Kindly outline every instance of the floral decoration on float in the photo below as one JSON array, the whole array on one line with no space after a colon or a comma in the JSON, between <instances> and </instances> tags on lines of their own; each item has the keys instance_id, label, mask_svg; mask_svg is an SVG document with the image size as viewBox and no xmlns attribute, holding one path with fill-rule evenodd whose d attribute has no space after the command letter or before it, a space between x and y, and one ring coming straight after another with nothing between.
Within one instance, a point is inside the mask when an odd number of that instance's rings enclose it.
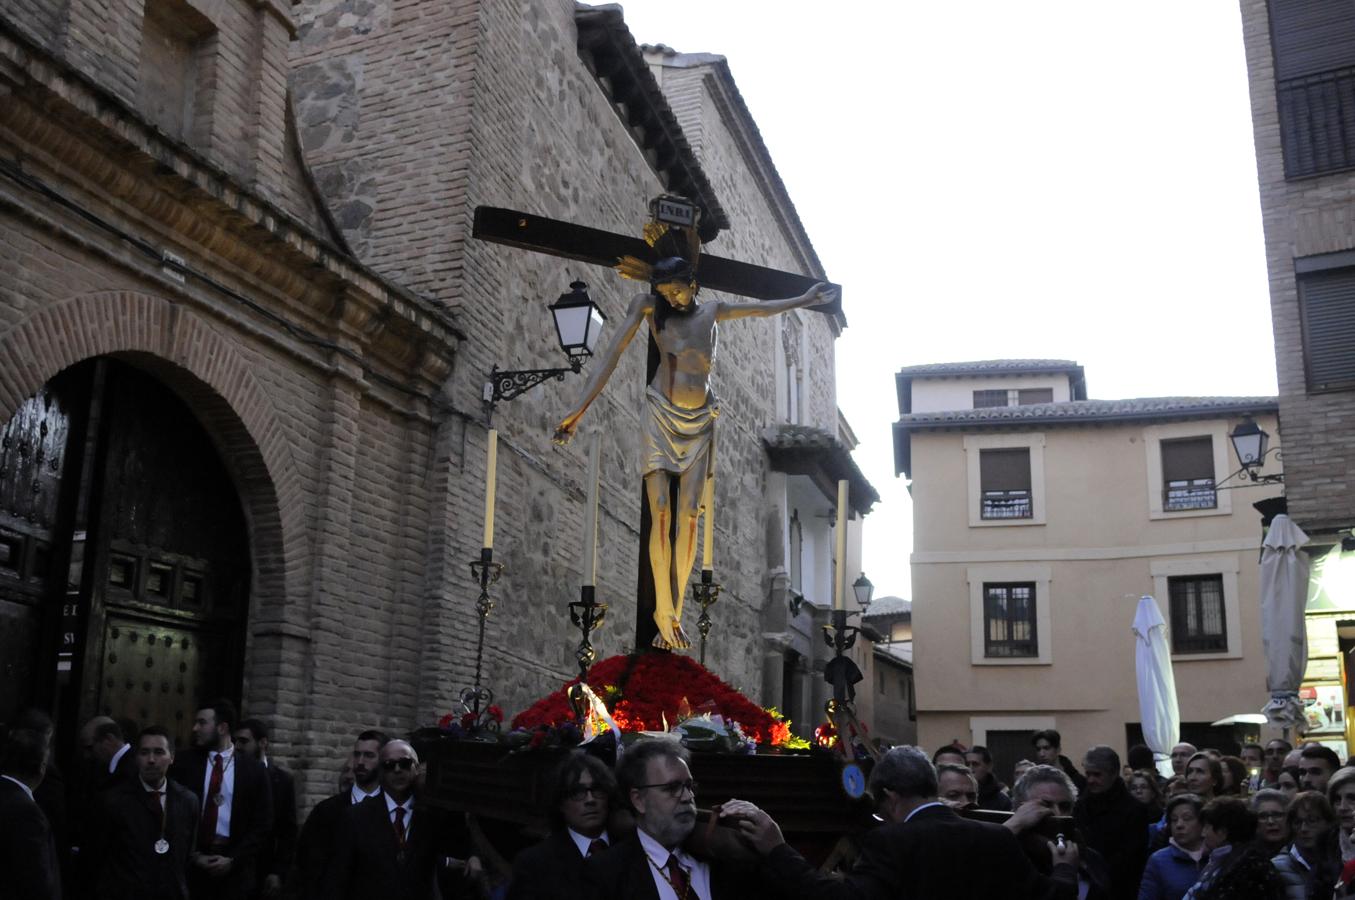
<instances>
[{"instance_id":1,"label":"floral decoration on float","mask_svg":"<svg viewBox=\"0 0 1355 900\"><path fill-rule=\"evenodd\" d=\"M580 682L574 678L511 719L510 743L518 743L525 734L528 747L569 746L593 735L608 737L613 728L624 733L671 732L679 734L690 749L753 754L760 747L781 750L808 750L809 743L791 734L790 722L773 709L761 708L692 658L666 651L614 656L592 665L587 682L592 708L581 723L570 700L570 690Z\"/></svg>"}]
</instances>

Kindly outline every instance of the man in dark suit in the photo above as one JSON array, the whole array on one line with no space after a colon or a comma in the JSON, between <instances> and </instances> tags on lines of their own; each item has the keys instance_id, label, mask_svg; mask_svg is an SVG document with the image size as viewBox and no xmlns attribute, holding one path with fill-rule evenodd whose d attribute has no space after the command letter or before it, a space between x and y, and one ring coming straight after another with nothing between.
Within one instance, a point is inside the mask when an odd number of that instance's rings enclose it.
<instances>
[{"instance_id":1,"label":"man in dark suit","mask_svg":"<svg viewBox=\"0 0 1355 900\"><path fill-rule=\"evenodd\" d=\"M937 773L924 753L912 747L895 747L880 759L871 773L870 788L884 823L861 837L860 857L845 879L821 875L784 843L778 827L766 813L744 800L721 804L720 818L735 822L757 850L765 855L763 891L767 895L855 900L894 898L934 898L987 900L992 897L1046 899L1078 897L1077 847L1070 843L1063 849L1047 844L1055 862L1052 877L1041 876L1022 850L1016 836L1003 826L964 819L937 800Z\"/></svg>"},{"instance_id":2,"label":"man in dark suit","mask_svg":"<svg viewBox=\"0 0 1355 900\"><path fill-rule=\"evenodd\" d=\"M272 792L274 815L271 839L260 854L257 868L258 882L254 896L271 899L279 896L283 885L287 880L294 859L298 832L294 780L289 772L269 759L268 754L269 739L267 727L260 719L249 718L241 721L235 729L233 737L237 753L255 758L266 767Z\"/></svg>"},{"instance_id":3,"label":"man in dark suit","mask_svg":"<svg viewBox=\"0 0 1355 900\"><path fill-rule=\"evenodd\" d=\"M138 776L138 765L137 754L128 742L122 729L113 718L105 716L99 716L89 720L82 728L79 735L81 754L92 767L90 788L95 792L110 788L119 783L134 783Z\"/></svg>"},{"instance_id":4,"label":"man in dark suit","mask_svg":"<svg viewBox=\"0 0 1355 900\"><path fill-rule=\"evenodd\" d=\"M337 827L334 850L325 879L323 896L335 900L433 900L440 897L470 897L481 872L478 859L455 860L456 855L465 858L468 844L451 814L419 800L415 787L421 775L417 753L407 741L391 740L381 750L382 793L348 808Z\"/></svg>"},{"instance_id":5,"label":"man in dark suit","mask_svg":"<svg viewBox=\"0 0 1355 900\"><path fill-rule=\"evenodd\" d=\"M165 729L153 725L140 732L135 756L140 768L135 781L115 785L98 795L90 836L81 852L86 858L95 896L105 900L188 900L187 874L194 847L200 810L196 795L166 777L174 758L173 740Z\"/></svg>"},{"instance_id":6,"label":"man in dark suit","mask_svg":"<svg viewBox=\"0 0 1355 900\"><path fill-rule=\"evenodd\" d=\"M348 779L341 773L339 792L316 805L306 819L297 843L295 879L301 900L320 900L323 896L323 881L333 847L337 825L349 807L381 793L380 751L390 739L382 732L368 729L358 735L344 769Z\"/></svg>"},{"instance_id":7,"label":"man in dark suit","mask_svg":"<svg viewBox=\"0 0 1355 900\"><path fill-rule=\"evenodd\" d=\"M1086 846L1098 851L1107 863L1111 896L1117 900L1134 900L1138 895L1138 887L1148 856L1148 827L1159 818L1152 810L1131 795L1121 776L1120 760L1115 750L1106 745L1096 745L1086 752L1083 768L1088 788L1076 800L1074 815L1079 833Z\"/></svg>"},{"instance_id":8,"label":"man in dark suit","mask_svg":"<svg viewBox=\"0 0 1355 900\"><path fill-rule=\"evenodd\" d=\"M720 900L767 895L753 876L753 868L735 862L711 861L697 857L683 846L693 831L696 822L695 785L690 774L688 753L676 740L658 739L642 741L626 749L616 773L620 794L628 800L636 819L636 832L585 863L591 896L613 900L671 900Z\"/></svg>"},{"instance_id":9,"label":"man in dark suit","mask_svg":"<svg viewBox=\"0 0 1355 900\"><path fill-rule=\"evenodd\" d=\"M266 769L256 760L236 752L231 735L237 717L233 704L219 700L203 704L196 712L192 732L194 748L180 755L170 770L170 777L197 796L201 809L197 833L198 853L189 872L189 886L195 900L244 900L255 883L255 867L259 853L267 845L273 822L272 795Z\"/></svg>"},{"instance_id":10,"label":"man in dark suit","mask_svg":"<svg viewBox=\"0 0 1355 900\"><path fill-rule=\"evenodd\" d=\"M575 751L568 756L556 771L549 807L552 832L544 841L519 853L515 859L508 900L573 900L587 896L585 882L585 860L606 850L610 843L607 827L616 785L614 776L601 760L582 751Z\"/></svg>"},{"instance_id":11,"label":"man in dark suit","mask_svg":"<svg viewBox=\"0 0 1355 900\"><path fill-rule=\"evenodd\" d=\"M34 798L34 790L42 783L49 756L48 736L40 731L17 728L12 731L0 753L0 900L61 900L61 883L56 848L50 825Z\"/></svg>"}]
</instances>

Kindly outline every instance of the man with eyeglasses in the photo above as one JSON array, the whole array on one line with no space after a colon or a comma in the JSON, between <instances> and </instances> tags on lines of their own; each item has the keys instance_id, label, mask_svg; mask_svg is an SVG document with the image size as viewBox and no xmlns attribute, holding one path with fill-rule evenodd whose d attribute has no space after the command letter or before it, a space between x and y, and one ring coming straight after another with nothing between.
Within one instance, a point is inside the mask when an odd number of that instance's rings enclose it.
<instances>
[{"instance_id":1,"label":"man with eyeglasses","mask_svg":"<svg viewBox=\"0 0 1355 900\"><path fill-rule=\"evenodd\" d=\"M348 808L338 827L323 896L337 900L423 900L474 896L481 871L479 860L464 852L470 843L454 817L434 806L420 803L416 786L420 784L422 772L416 750L405 740L388 741L380 752L382 793Z\"/></svg>"},{"instance_id":2,"label":"man with eyeglasses","mask_svg":"<svg viewBox=\"0 0 1355 900\"><path fill-rule=\"evenodd\" d=\"M601 760L582 751L574 751L556 770L549 809L552 832L544 841L519 853L515 859L508 900L573 900L587 896L585 860L608 850L611 840L607 829L616 783L613 774Z\"/></svg>"},{"instance_id":3,"label":"man with eyeglasses","mask_svg":"<svg viewBox=\"0 0 1355 900\"><path fill-rule=\"evenodd\" d=\"M676 740L654 739L641 741L626 749L616 772L621 795L628 800L636 820L636 835L618 841L610 851L588 859L587 872L591 896L613 900L716 900L764 896L763 886L751 878L752 872L732 862L701 860L682 846L696 825L695 783L688 768L689 753Z\"/></svg>"},{"instance_id":4,"label":"man with eyeglasses","mask_svg":"<svg viewBox=\"0 0 1355 900\"><path fill-rule=\"evenodd\" d=\"M331 854L337 825L349 807L381 793L381 777L379 754L389 740L385 733L375 730L365 730L359 734L345 763L345 771L350 772L349 785L317 804L306 819L297 842L297 873L301 900L321 900L323 881Z\"/></svg>"}]
</instances>

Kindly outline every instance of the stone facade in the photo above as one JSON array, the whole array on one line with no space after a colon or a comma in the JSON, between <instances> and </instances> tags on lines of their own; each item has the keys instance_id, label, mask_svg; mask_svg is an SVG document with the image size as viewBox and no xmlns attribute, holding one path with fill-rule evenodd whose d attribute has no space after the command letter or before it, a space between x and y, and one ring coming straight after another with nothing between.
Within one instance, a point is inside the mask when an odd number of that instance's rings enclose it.
<instances>
[{"instance_id":1,"label":"stone facade","mask_svg":"<svg viewBox=\"0 0 1355 900\"><path fill-rule=\"evenodd\" d=\"M1309 393L1307 382L1302 324L1295 275L1295 259L1355 249L1355 218L1350 211L1355 195L1355 176L1349 171L1291 180L1286 179L1267 0L1242 0L1241 5L1270 292L1280 403L1280 418L1285 440L1286 496L1291 517L1313 537L1329 542L1339 530L1354 526L1355 455L1350 449L1355 430L1355 392Z\"/></svg>"},{"instance_id":2,"label":"stone facade","mask_svg":"<svg viewBox=\"0 0 1355 900\"><path fill-rule=\"evenodd\" d=\"M347 742L360 726L405 731L451 709L473 674L475 619L466 562L479 554L486 433L480 392L487 370L560 364L547 304L580 277L616 325L634 288L607 271L470 240L471 212L479 203L519 209L637 235L650 198L666 190L642 136L631 132L579 52L575 4L566 0L316 0L304 3L178 0L72 0L66 5L0 0L0 368L0 422L62 368L96 355L119 355L155 374L188 402L221 450L246 508L254 566L243 691L245 710L275 724L274 755L297 771L308 803L328 792ZM717 578L723 584L708 665L758 700L764 687L763 613L784 557L785 502L776 492L762 433L787 418L777 404L787 391L782 328L797 329L802 422L837 435L833 347L842 320L803 313L794 324L750 319L724 327L714 386L723 403L717 471ZM578 597L586 439L558 448L549 437L582 380L543 386L495 412L500 434L496 558L507 566L489 623L485 678L510 712L556 685L574 669L565 603ZM708 251L822 278L822 270L722 60L650 54L671 96L730 222ZM613 608L595 643L604 655L627 651L633 641L640 504L638 429L643 383L643 347L628 352L581 428L603 434L599 596ZM171 105L162 86L192 76Z\"/></svg>"}]
</instances>

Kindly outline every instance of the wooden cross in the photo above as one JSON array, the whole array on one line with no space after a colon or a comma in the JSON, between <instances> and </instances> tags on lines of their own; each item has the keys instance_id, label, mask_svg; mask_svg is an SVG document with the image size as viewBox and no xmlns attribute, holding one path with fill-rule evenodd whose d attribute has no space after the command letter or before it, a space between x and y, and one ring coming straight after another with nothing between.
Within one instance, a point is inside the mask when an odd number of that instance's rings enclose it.
<instances>
[{"instance_id":1,"label":"wooden cross","mask_svg":"<svg viewBox=\"0 0 1355 900\"><path fill-rule=\"evenodd\" d=\"M651 263L656 262L654 249L641 238L618 234L509 209L482 206L475 209L472 238L610 268L626 255ZM821 279L700 253L694 278L702 288L765 301L795 296L816 285ZM637 586L636 651L648 650L657 631L653 618L655 604L653 575L647 550L652 523L641 485L641 521L639 581ZM807 309L836 316L841 313L841 292L833 303ZM647 380L652 379L658 363L657 348L651 336Z\"/></svg>"}]
</instances>

